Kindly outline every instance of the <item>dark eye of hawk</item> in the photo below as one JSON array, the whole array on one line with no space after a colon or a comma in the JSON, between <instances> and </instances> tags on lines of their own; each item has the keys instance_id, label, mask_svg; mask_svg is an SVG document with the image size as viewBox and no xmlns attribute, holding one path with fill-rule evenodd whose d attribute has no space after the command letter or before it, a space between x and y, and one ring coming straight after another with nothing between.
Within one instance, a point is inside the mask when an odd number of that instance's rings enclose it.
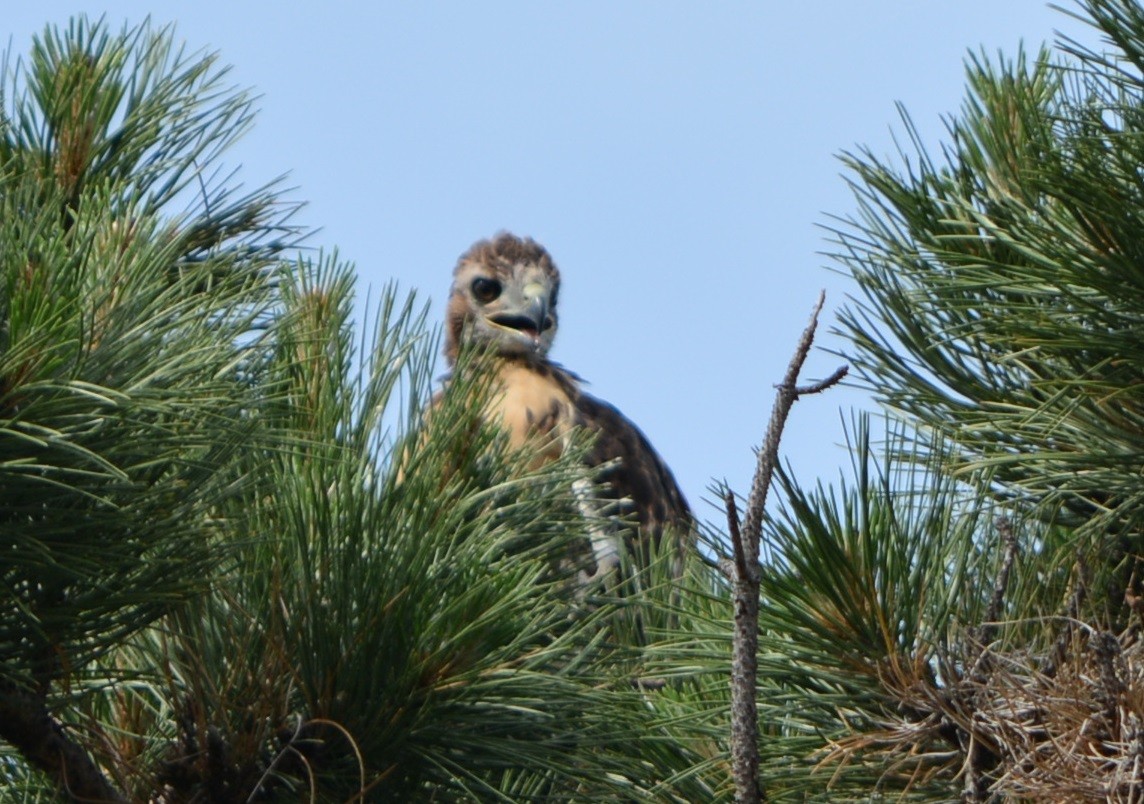
<instances>
[{"instance_id":1,"label":"dark eye of hawk","mask_svg":"<svg viewBox=\"0 0 1144 804\"><path fill-rule=\"evenodd\" d=\"M499 297L502 291L502 284L497 280L483 277L479 277L472 280L471 287L474 296L480 303L485 304L493 301Z\"/></svg>"}]
</instances>

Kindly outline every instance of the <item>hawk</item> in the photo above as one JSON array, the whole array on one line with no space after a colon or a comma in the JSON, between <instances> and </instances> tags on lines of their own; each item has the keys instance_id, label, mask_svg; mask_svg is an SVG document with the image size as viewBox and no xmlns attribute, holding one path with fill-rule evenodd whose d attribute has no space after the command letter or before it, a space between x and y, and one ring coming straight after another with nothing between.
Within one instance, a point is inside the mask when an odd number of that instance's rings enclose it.
<instances>
[{"instance_id":1,"label":"hawk","mask_svg":"<svg viewBox=\"0 0 1144 804\"><path fill-rule=\"evenodd\" d=\"M665 532L672 533L682 550L693 526L690 509L671 471L639 429L615 407L583 391L580 378L547 357L558 328L557 299L561 276L549 253L533 240L502 232L491 239L478 241L460 257L455 267L446 316L445 357L452 368L463 343L478 344L489 351L496 382L487 415L506 431L511 445L518 448L535 435L549 435L539 461L557 458L572 428L585 428L594 438L586 459L591 468L611 463L600 475L622 514L633 514L638 526L625 546L621 528L592 534L595 571L587 580L602 576L618 566L621 550L658 543Z\"/></svg>"}]
</instances>

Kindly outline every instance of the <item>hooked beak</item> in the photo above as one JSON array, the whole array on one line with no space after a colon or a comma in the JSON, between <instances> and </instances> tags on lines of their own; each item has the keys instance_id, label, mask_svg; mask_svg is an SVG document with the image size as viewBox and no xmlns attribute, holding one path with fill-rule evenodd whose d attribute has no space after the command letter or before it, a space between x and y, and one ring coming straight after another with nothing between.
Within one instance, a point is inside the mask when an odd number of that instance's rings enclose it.
<instances>
[{"instance_id":1,"label":"hooked beak","mask_svg":"<svg viewBox=\"0 0 1144 804\"><path fill-rule=\"evenodd\" d=\"M500 328L514 330L528 338L535 349L539 346L542 334L553 326L553 322L549 315L548 295L545 288L533 285L525 288L521 304L512 308L506 309L488 318L493 325Z\"/></svg>"}]
</instances>

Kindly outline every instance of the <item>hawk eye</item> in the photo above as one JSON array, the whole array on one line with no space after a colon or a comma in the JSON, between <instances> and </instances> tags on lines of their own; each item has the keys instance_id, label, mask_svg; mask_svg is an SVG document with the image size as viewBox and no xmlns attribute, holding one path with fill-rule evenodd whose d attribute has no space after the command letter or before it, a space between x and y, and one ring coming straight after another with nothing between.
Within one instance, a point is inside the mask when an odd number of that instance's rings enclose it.
<instances>
[{"instance_id":1,"label":"hawk eye","mask_svg":"<svg viewBox=\"0 0 1144 804\"><path fill-rule=\"evenodd\" d=\"M499 297L502 291L502 285L498 280L481 277L473 279L471 286L474 297L483 304L486 304L493 301Z\"/></svg>"}]
</instances>

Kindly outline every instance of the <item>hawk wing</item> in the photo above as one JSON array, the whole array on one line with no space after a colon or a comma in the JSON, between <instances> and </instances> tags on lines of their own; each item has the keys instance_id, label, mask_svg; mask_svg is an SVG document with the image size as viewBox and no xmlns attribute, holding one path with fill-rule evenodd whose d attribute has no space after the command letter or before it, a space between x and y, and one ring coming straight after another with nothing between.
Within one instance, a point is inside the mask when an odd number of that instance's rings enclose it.
<instances>
[{"instance_id":1,"label":"hawk wing","mask_svg":"<svg viewBox=\"0 0 1144 804\"><path fill-rule=\"evenodd\" d=\"M539 433L556 435L567 432L570 426L586 428L595 439L587 457L588 465L594 467L619 460L604 471L600 479L606 482L611 496L621 503L622 513L634 513L643 532L658 540L664 528L671 527L682 533L692 525L692 515L673 474L638 427L613 406L583 391L578 376L553 362L506 361L500 372L502 391L498 399L499 417L509 431L512 444L522 446L528 435Z\"/></svg>"},{"instance_id":2,"label":"hawk wing","mask_svg":"<svg viewBox=\"0 0 1144 804\"><path fill-rule=\"evenodd\" d=\"M619 459L618 463L605 470L601 479L607 483L610 493L627 504L637 517L641 530L657 542L666 526L682 532L690 527L692 519L690 510L672 473L641 431L613 406L581 391L574 399L575 423L590 430L595 437L588 459L590 466L598 466Z\"/></svg>"},{"instance_id":3,"label":"hawk wing","mask_svg":"<svg viewBox=\"0 0 1144 804\"><path fill-rule=\"evenodd\" d=\"M578 426L590 432L594 439L585 461L591 468L609 464L598 478L605 483L604 494L615 502L607 506L608 517L633 516L637 529L616 527L592 535L592 543L597 573L609 571L619 560L621 534L626 537L626 551L635 553L646 567L654 545L659 545L665 530L670 530L681 548L690 542L693 517L673 474L637 426L611 405L581 390L579 377L550 361L505 359L497 367L499 386L487 413L507 430L511 446L521 448L537 436L542 437L534 461L539 465L558 456L571 429ZM586 481L577 491L586 514L599 516L599 495Z\"/></svg>"}]
</instances>

